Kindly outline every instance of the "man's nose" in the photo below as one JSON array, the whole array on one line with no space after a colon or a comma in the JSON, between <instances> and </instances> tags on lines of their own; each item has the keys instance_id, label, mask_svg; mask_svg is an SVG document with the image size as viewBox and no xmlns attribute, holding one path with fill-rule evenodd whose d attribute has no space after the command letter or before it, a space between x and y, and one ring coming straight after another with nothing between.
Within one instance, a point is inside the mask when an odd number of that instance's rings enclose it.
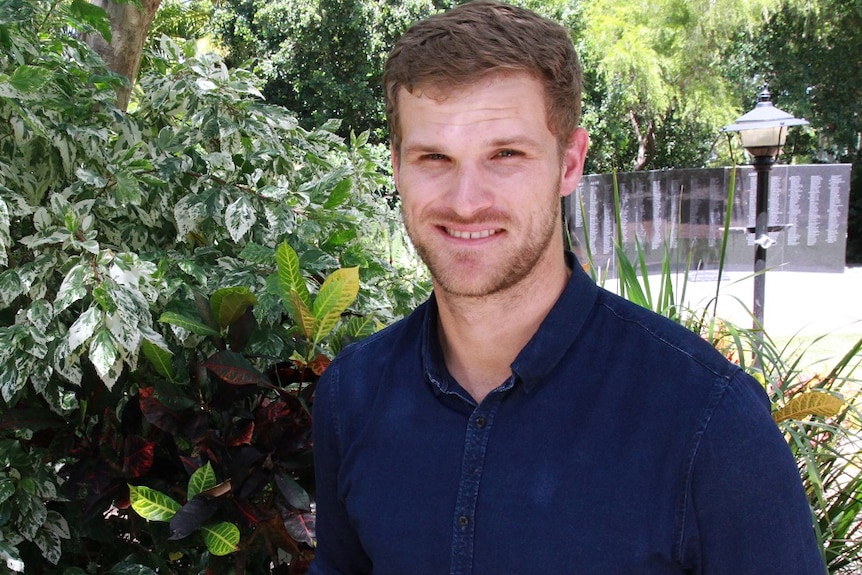
<instances>
[{"instance_id":1,"label":"man's nose","mask_svg":"<svg viewBox=\"0 0 862 575\"><path fill-rule=\"evenodd\" d=\"M471 163L460 163L453 172L447 196L448 207L463 217L468 217L491 206L493 202L493 198L487 177L483 176L481 167Z\"/></svg>"}]
</instances>

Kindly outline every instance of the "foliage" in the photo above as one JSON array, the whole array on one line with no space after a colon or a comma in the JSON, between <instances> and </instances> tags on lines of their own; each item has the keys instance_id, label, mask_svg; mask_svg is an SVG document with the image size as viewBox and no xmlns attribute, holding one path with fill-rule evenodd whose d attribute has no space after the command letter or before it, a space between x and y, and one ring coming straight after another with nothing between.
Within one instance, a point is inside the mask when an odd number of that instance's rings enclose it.
<instances>
[{"instance_id":1,"label":"foliage","mask_svg":"<svg viewBox=\"0 0 862 575\"><path fill-rule=\"evenodd\" d=\"M228 63L235 66L254 61L254 70L267 81L262 90L267 100L295 111L304 126L310 126L332 118L342 118L344 132L369 129L373 139L383 142L385 133L380 82L384 60L395 38L414 20L453 3L424 0L409 2L354 0L281 0L265 3L248 0L228 0L216 11L216 35L229 50Z\"/></svg>"},{"instance_id":2,"label":"foliage","mask_svg":"<svg viewBox=\"0 0 862 575\"><path fill-rule=\"evenodd\" d=\"M288 556L270 550L292 549L288 537L277 541L245 531L266 518L241 505L288 499L309 482L308 407L317 369L350 338L403 313L428 294L426 284L409 282L419 274L393 266L391 232L399 219L378 193L387 180L382 150L367 144L367 133L344 140L333 133L334 123L305 131L289 111L261 102L258 80L245 70L229 70L214 54L195 57L166 38L152 55L130 114L114 108L114 87L121 83L71 31L105 25L85 2L0 0L0 404L0 440L3 444L0 484L0 556L14 569L40 564L45 574L75 567L78 573L139 564L164 573L227 569L227 565L285 564ZM169 542L167 526L142 520L128 509L128 484L159 490L183 502L176 492L208 460L218 479L235 487L213 501L243 517L235 522L243 536L239 552L220 560L189 542ZM302 323L284 299L304 284L302 300L315 323ZM361 281L364 289L345 312L347 298L334 297ZM280 266L292 264L287 284Z\"/></svg>"},{"instance_id":3,"label":"foliage","mask_svg":"<svg viewBox=\"0 0 862 575\"><path fill-rule=\"evenodd\" d=\"M848 224L847 257L848 262L862 262L862 141L858 138L862 130L862 115L859 110L859 103L862 99L862 71L859 48L862 43L862 3L858 0L821 0L801 3L788 0L765 22L750 35L740 35L728 49L726 77L750 78L748 93L754 95L759 88L758 83L768 82L775 96L776 104L797 116L809 119L814 134L793 133L788 146L793 153L813 162L849 162L853 164Z\"/></svg>"}]
</instances>

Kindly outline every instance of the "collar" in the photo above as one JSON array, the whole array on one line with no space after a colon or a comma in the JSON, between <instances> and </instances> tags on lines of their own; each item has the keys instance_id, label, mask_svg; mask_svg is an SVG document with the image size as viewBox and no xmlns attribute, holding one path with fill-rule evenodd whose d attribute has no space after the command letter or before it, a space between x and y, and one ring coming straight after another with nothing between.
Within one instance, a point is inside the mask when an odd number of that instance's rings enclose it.
<instances>
[{"instance_id":1,"label":"collar","mask_svg":"<svg viewBox=\"0 0 862 575\"><path fill-rule=\"evenodd\" d=\"M516 380L521 382L527 394L544 380L549 373L557 366L577 338L596 301L598 288L593 280L589 277L571 252L566 252L566 261L572 272L566 287L532 338L517 356L511 367ZM421 346L423 369L426 379L435 389L436 393L459 393L460 387L447 370L438 336L437 323L438 308L433 292L423 310Z\"/></svg>"}]
</instances>

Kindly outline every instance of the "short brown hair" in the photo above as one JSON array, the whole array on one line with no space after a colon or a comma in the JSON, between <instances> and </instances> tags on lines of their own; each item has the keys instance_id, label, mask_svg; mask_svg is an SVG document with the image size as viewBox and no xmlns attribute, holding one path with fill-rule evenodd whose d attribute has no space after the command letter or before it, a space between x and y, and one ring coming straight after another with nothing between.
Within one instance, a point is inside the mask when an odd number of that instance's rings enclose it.
<instances>
[{"instance_id":1,"label":"short brown hair","mask_svg":"<svg viewBox=\"0 0 862 575\"><path fill-rule=\"evenodd\" d=\"M415 88L432 87L443 90L444 94L450 90L469 86L489 75L498 72L527 72L537 77L544 86L548 127L563 148L578 125L581 108L582 71L571 40L562 26L529 10L490 0L475 0L413 24L394 46L386 62L383 78L387 118L392 145L397 148L401 138L398 111L398 93L402 87L412 94Z\"/></svg>"}]
</instances>

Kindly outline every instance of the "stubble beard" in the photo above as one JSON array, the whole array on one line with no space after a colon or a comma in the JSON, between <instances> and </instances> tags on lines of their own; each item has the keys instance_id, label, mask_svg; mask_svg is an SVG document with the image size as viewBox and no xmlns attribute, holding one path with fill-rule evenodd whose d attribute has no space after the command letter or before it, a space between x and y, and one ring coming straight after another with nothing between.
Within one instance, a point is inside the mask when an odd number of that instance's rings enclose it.
<instances>
[{"instance_id":1,"label":"stubble beard","mask_svg":"<svg viewBox=\"0 0 862 575\"><path fill-rule=\"evenodd\" d=\"M509 245L499 248L502 253L495 253L493 257L498 263L494 269L479 271L483 266L480 255L468 248L457 250L443 250L434 247L435 237L424 238L406 210L402 210L402 218L409 237L421 259L429 269L437 289L451 296L463 298L483 298L503 293L524 282L533 272L547 253L552 241L556 240L556 232L558 225L557 203L539 213L540 220L538 228L520 241L519 245ZM441 220L456 223L481 223L485 219L500 223L499 219L484 218L464 222L450 216Z\"/></svg>"}]
</instances>

